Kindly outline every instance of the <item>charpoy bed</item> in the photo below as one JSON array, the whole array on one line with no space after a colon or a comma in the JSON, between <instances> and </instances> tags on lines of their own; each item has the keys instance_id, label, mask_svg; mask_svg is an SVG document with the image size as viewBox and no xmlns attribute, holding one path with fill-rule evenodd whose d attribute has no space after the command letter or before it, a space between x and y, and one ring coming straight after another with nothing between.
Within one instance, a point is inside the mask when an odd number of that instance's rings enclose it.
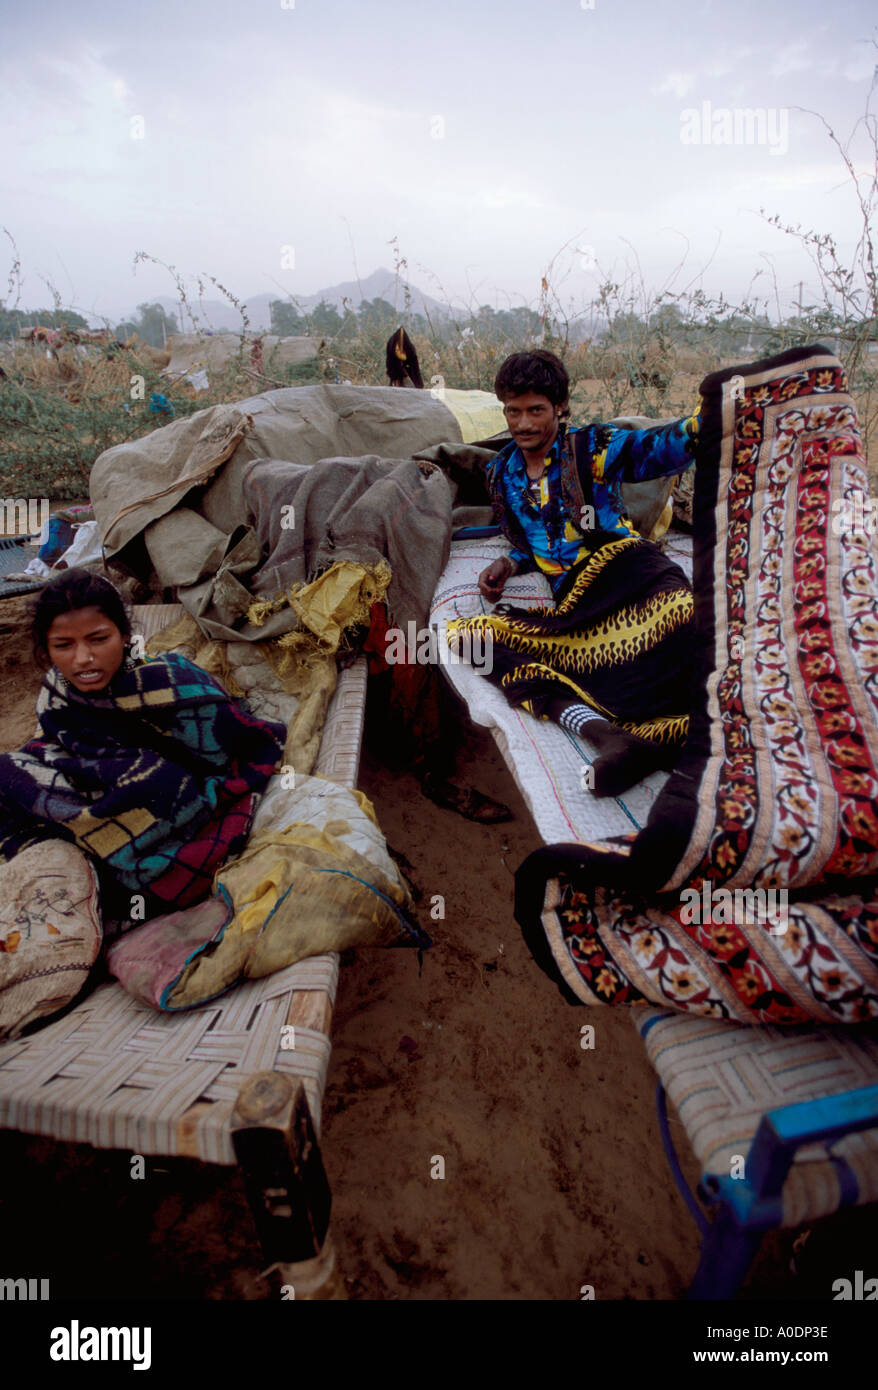
<instances>
[{"instance_id":1,"label":"charpoy bed","mask_svg":"<svg viewBox=\"0 0 878 1390\"><path fill-rule=\"evenodd\" d=\"M240 1164L267 1266L277 1266L281 1282L294 1288L296 1299L345 1297L329 1231L331 1197L319 1148L321 1109L331 1047L330 1030L338 976L338 956L328 953L307 959L265 978L240 985L221 998L178 1014L158 1013L131 996L116 982L101 984L68 1011L30 1035L0 1045L0 1124L5 1128L142 1155L173 1155L221 1165ZM365 707L367 662L359 660L341 672L325 721L315 773L349 788L356 784ZM133 609L134 630L147 639L181 615L181 605L155 605Z\"/></svg>"},{"instance_id":2,"label":"charpoy bed","mask_svg":"<svg viewBox=\"0 0 878 1390\"><path fill-rule=\"evenodd\" d=\"M850 513L865 479L855 417L837 359L817 346L709 378L711 463L696 467L695 550L696 617L707 695L685 778L656 774L617 801L595 800L588 790L589 744L508 706L498 690L446 652L445 672L477 723L490 728L525 798L545 846L583 846L568 856L588 864L594 891L567 879L560 850L523 914L545 927L556 966L582 1002L637 1002L631 1017L659 1074L658 1117L672 1172L703 1235L702 1258L690 1296L729 1297L737 1290L766 1229L801 1226L846 1206L878 1201L878 1039L873 932L875 881L867 795L854 823L843 796L864 797L862 788L822 769L821 756L838 757L836 745L813 733L809 749L815 791L840 837L855 823L860 867L849 898L837 899L817 860L801 868L796 839L787 869L793 889L789 937L763 938L765 965L750 1014L735 994L743 969L761 948L758 928L710 955L689 951L679 912L683 869L725 842L713 829L713 805L728 818L752 797L756 808L750 840L741 832L709 877L716 884L748 882L729 855L742 844L758 874L759 831L767 845L792 834L787 814L789 749L768 753L779 729L763 730L788 668L791 705L782 715L814 729L824 700L850 701L865 731L862 747L876 751L874 716L865 715L873 671L875 569L873 544L845 534L834 518ZM477 586L478 573L506 548L502 539L457 540L433 600L432 623L485 611ZM703 1171L698 1193L716 1215L710 1224L684 1181L670 1140L665 1095L673 1101ZM799 940L815 953L808 979L824 970L823 991L813 989L813 1018L843 1018L850 1026L771 1026L773 1009L782 1024L798 1023L807 994ZM539 575L512 579L503 601L532 607L550 596ZM759 776L730 800L724 778L740 776L740 757L752 728ZM656 989L649 973L660 955L678 960L676 1011L663 1006L673 991ZM712 747L708 796L700 795L698 754ZM814 841L832 870L833 837L824 828ZM684 566L689 542L669 534L667 546ZM812 560L815 536L825 538L825 570ZM700 964L701 1005L686 997ZM665 897L631 899L637 885ZM522 921L522 872L518 873L517 915ZM784 634L770 646L772 623ZM740 1027L740 1017L763 1020Z\"/></svg>"}]
</instances>

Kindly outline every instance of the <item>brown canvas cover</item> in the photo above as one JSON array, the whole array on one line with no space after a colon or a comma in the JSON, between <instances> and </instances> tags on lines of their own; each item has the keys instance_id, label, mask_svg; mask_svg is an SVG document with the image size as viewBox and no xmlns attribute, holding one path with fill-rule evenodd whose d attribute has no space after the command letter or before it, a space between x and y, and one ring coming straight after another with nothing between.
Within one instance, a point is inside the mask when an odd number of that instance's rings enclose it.
<instances>
[{"instance_id":1,"label":"brown canvas cover","mask_svg":"<svg viewBox=\"0 0 878 1390\"><path fill-rule=\"evenodd\" d=\"M491 394L449 392L451 406L427 392L360 386L320 385L271 391L231 405L213 407L101 454L92 470L90 489L107 556L145 578L154 573L161 585L173 589L207 634L217 638L261 640L290 629L296 618L289 608L257 629L241 622L251 601L308 581L337 561L350 560L369 567L386 557L393 575L388 603L399 621L425 622L432 591L447 556L457 484L448 481L441 466L414 457L441 444L469 456L462 438L481 425L500 427L500 405Z\"/></svg>"},{"instance_id":2,"label":"brown canvas cover","mask_svg":"<svg viewBox=\"0 0 878 1390\"><path fill-rule=\"evenodd\" d=\"M191 487L204 484L229 458L239 463L259 457L281 459L308 466L323 458L374 453L386 458L407 458L432 445L463 440L456 413L429 392L403 391L394 388L322 384L271 390L230 405L215 406L174 421L145 436L102 452L94 464L89 486L108 559L117 554L152 521L172 510Z\"/></svg>"}]
</instances>

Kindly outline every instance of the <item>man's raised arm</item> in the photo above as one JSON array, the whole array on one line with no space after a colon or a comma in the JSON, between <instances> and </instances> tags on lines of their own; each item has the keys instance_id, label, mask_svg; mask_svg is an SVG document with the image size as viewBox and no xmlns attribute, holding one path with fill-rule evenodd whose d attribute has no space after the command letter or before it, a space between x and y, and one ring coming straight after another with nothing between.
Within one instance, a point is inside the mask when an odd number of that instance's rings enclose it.
<instances>
[{"instance_id":1,"label":"man's raised arm","mask_svg":"<svg viewBox=\"0 0 878 1390\"><path fill-rule=\"evenodd\" d=\"M666 424L640 429L630 429L609 426L610 437L605 449L595 454L595 472L607 481L641 482L685 471L694 461L700 420L698 412L691 416Z\"/></svg>"}]
</instances>

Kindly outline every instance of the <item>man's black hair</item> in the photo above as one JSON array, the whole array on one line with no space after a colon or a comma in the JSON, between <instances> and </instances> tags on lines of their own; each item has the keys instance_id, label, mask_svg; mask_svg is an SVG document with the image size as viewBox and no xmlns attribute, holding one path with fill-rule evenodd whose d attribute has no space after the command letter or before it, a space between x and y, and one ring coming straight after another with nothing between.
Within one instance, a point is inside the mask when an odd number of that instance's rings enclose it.
<instances>
[{"instance_id":1,"label":"man's black hair","mask_svg":"<svg viewBox=\"0 0 878 1390\"><path fill-rule=\"evenodd\" d=\"M496 376L494 386L496 396L504 402L511 397L533 392L547 397L553 405L566 407L569 395L569 376L563 364L557 356L544 350L514 353L505 359ZM562 414L570 413L564 408Z\"/></svg>"},{"instance_id":2,"label":"man's black hair","mask_svg":"<svg viewBox=\"0 0 878 1390\"><path fill-rule=\"evenodd\" d=\"M53 578L38 595L31 609L31 627L34 655L40 665L49 665L47 645L49 631L56 616L84 608L94 607L116 625L125 640L131 635L130 621L122 596L110 581L81 567L72 567Z\"/></svg>"}]
</instances>

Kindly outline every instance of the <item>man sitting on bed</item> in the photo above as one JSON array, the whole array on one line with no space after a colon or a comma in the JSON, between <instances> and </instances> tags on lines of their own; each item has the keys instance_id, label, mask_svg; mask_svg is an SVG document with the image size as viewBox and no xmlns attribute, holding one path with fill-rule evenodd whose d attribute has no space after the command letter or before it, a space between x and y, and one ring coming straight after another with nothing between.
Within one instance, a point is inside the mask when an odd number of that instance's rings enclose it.
<instances>
[{"instance_id":1,"label":"man sitting on bed","mask_svg":"<svg viewBox=\"0 0 878 1390\"><path fill-rule=\"evenodd\" d=\"M494 514L512 550L482 571L478 585L484 598L496 605L510 577L539 568L551 584L555 605L532 611L499 604L491 614L449 622L449 635L458 642L477 633L492 644L493 668L489 678L499 684L512 704L559 724L596 746L600 755L592 766L595 796L618 795L658 768L671 766L687 735L694 641L692 591L683 571L653 544L638 535L625 514L619 485L682 473L693 462L699 416L643 430L594 425L579 429L567 426L569 379L562 362L550 352L536 351L508 356L497 374L494 391L503 404L512 440L486 468Z\"/></svg>"}]
</instances>

